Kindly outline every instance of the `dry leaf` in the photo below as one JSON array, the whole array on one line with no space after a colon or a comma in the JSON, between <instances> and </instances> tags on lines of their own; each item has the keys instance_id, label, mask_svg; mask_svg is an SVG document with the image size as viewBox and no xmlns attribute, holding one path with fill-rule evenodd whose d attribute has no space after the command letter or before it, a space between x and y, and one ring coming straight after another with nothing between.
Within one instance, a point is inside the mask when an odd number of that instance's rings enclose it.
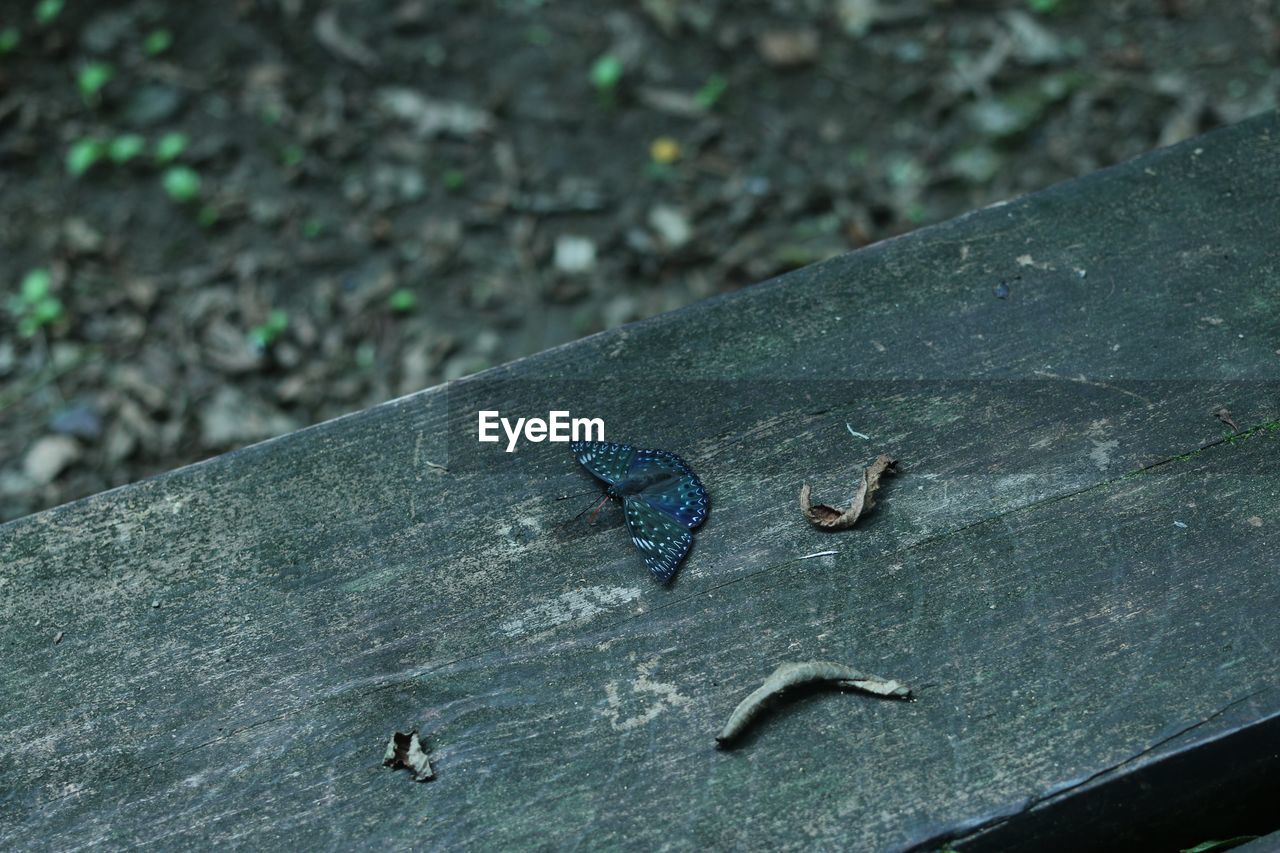
<instances>
[{"instance_id":1,"label":"dry leaf","mask_svg":"<svg viewBox=\"0 0 1280 853\"><path fill-rule=\"evenodd\" d=\"M781 68L794 68L814 62L818 55L820 44L818 32L810 27L801 29L771 30L760 34L757 39L757 50L768 65Z\"/></svg>"},{"instance_id":2,"label":"dry leaf","mask_svg":"<svg viewBox=\"0 0 1280 853\"><path fill-rule=\"evenodd\" d=\"M408 769L415 780L421 782L432 780L435 776L427 753L423 746L415 729L407 733L395 732L387 745L383 761L383 765L392 769Z\"/></svg>"},{"instance_id":3,"label":"dry leaf","mask_svg":"<svg viewBox=\"0 0 1280 853\"><path fill-rule=\"evenodd\" d=\"M330 9L317 14L313 30L316 39L325 47L339 57L362 67L369 68L376 67L379 63L379 56L366 45L345 31L341 27L336 10Z\"/></svg>"},{"instance_id":4,"label":"dry leaf","mask_svg":"<svg viewBox=\"0 0 1280 853\"><path fill-rule=\"evenodd\" d=\"M848 529L855 524L863 512L874 507L874 492L879 488L881 476L896 473L895 460L885 454L881 454L863 473L862 481L850 505L844 509L822 504L811 504L811 488L807 483L803 484L800 494L800 505L802 512L808 521L821 528L831 530Z\"/></svg>"},{"instance_id":5,"label":"dry leaf","mask_svg":"<svg viewBox=\"0 0 1280 853\"><path fill-rule=\"evenodd\" d=\"M786 663L780 664L764 683L739 703L732 713L716 740L720 747L725 747L747 727L771 698L797 685L816 682L830 682L842 688L853 689L881 697L908 700L912 698L911 689L897 681L862 673L842 664L822 661Z\"/></svg>"}]
</instances>

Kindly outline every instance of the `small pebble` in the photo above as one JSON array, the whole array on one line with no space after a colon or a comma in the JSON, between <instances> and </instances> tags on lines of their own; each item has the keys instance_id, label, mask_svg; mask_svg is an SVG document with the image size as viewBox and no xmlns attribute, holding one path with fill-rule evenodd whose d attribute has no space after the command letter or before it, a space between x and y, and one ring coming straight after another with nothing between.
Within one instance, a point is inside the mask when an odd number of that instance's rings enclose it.
<instances>
[{"instance_id":1,"label":"small pebble","mask_svg":"<svg viewBox=\"0 0 1280 853\"><path fill-rule=\"evenodd\" d=\"M23 461L23 472L34 485L41 486L50 484L68 467L76 462L83 455L80 446L73 438L61 435L43 436L36 441L28 451Z\"/></svg>"}]
</instances>

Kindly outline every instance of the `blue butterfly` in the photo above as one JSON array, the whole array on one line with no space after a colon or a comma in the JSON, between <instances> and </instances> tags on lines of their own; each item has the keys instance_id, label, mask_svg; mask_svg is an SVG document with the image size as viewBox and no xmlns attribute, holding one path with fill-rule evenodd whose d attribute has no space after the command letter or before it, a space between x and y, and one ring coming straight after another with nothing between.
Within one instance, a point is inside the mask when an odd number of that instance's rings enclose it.
<instances>
[{"instance_id":1,"label":"blue butterfly","mask_svg":"<svg viewBox=\"0 0 1280 853\"><path fill-rule=\"evenodd\" d=\"M600 505L611 497L622 501L626 521L634 543L652 574L662 583L669 581L692 545L693 537L689 531L703 523L709 507L706 491L696 475L680 457L668 451L643 449L617 443L576 441L569 444L576 458L592 475L609 485Z\"/></svg>"}]
</instances>

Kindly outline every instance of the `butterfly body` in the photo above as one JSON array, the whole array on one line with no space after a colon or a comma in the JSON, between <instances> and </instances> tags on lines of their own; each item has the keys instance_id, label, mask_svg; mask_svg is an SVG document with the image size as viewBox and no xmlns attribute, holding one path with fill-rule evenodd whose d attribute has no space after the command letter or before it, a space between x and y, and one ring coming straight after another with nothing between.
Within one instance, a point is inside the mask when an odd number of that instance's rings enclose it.
<instances>
[{"instance_id":1,"label":"butterfly body","mask_svg":"<svg viewBox=\"0 0 1280 853\"><path fill-rule=\"evenodd\" d=\"M648 490L659 491L677 485L678 476L674 474L657 470L649 470L634 476L628 476L625 480L609 485L606 491L612 497L620 499L641 494Z\"/></svg>"},{"instance_id":2,"label":"butterfly body","mask_svg":"<svg viewBox=\"0 0 1280 853\"><path fill-rule=\"evenodd\" d=\"M606 495L621 501L633 543L640 551L651 573L660 581L668 582L692 545L692 530L705 520L709 506L705 489L690 467L677 455L668 451L639 449L629 445L606 442L572 442L570 448L579 462L593 475L607 484Z\"/></svg>"}]
</instances>

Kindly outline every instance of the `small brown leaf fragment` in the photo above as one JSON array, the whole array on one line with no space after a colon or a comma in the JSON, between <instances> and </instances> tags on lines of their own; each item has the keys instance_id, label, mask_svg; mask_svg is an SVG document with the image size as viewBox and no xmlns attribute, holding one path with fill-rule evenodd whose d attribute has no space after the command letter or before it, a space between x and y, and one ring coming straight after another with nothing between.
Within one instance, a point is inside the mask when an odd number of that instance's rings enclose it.
<instances>
[{"instance_id":1,"label":"small brown leaf fragment","mask_svg":"<svg viewBox=\"0 0 1280 853\"><path fill-rule=\"evenodd\" d=\"M433 779L434 775L429 758L421 743L416 730L412 730L408 733L395 732L384 753L383 765L392 769L408 769L416 781L423 782Z\"/></svg>"},{"instance_id":2,"label":"small brown leaf fragment","mask_svg":"<svg viewBox=\"0 0 1280 853\"><path fill-rule=\"evenodd\" d=\"M882 476L896 473L896 461L886 454L881 454L863 473L862 480L850 505L844 508L833 507L825 504L812 504L811 499L811 489L808 483L803 484L800 494L800 509L808 521L818 527L830 530L841 530L850 528L856 523L863 512L875 507L874 493L879 487Z\"/></svg>"},{"instance_id":3,"label":"small brown leaf fragment","mask_svg":"<svg viewBox=\"0 0 1280 853\"><path fill-rule=\"evenodd\" d=\"M782 68L792 68L801 66L814 62L819 53L820 42L818 30L810 28L771 30L760 34L757 39L757 50L766 63L772 66Z\"/></svg>"},{"instance_id":4,"label":"small brown leaf fragment","mask_svg":"<svg viewBox=\"0 0 1280 853\"><path fill-rule=\"evenodd\" d=\"M1215 412L1216 418L1225 425L1229 426L1236 433L1240 432L1240 429L1234 420L1231 411L1225 407L1222 407Z\"/></svg>"}]
</instances>

